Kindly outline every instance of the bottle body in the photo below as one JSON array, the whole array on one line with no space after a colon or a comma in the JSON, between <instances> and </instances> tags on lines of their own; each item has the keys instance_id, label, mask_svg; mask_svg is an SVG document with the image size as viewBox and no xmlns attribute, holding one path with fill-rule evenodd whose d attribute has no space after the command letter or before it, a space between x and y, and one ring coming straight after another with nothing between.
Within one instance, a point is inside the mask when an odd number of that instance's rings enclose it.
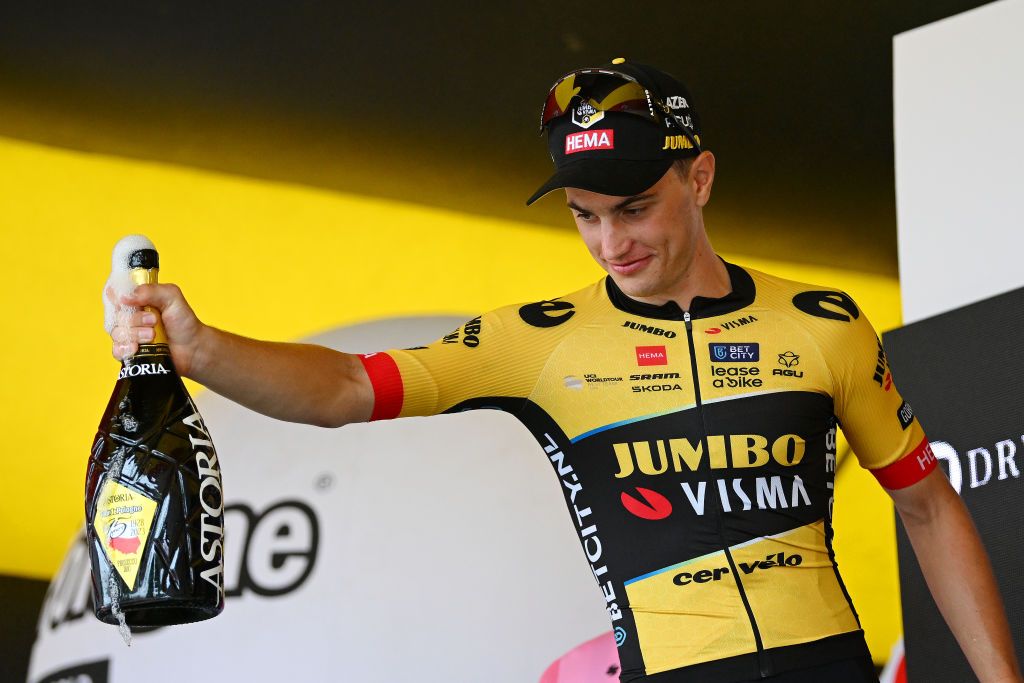
<instances>
[{"instance_id":1,"label":"bottle body","mask_svg":"<svg viewBox=\"0 0 1024 683\"><path fill-rule=\"evenodd\" d=\"M223 567L223 493L218 459L208 430L172 363L166 343L142 344L135 355L123 361L115 388L99 425L87 469L85 499L87 544L90 554L95 615L102 621L118 625L121 616L129 627L150 627L199 621L218 615L224 606Z\"/></svg>"}]
</instances>

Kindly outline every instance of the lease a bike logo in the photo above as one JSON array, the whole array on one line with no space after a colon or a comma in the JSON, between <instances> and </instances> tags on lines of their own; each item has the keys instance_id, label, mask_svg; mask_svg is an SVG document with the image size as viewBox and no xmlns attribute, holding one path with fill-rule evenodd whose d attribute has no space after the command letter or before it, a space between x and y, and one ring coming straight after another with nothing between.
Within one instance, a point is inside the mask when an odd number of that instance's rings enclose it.
<instances>
[{"instance_id":1,"label":"lease a bike logo","mask_svg":"<svg viewBox=\"0 0 1024 683\"><path fill-rule=\"evenodd\" d=\"M519 310L519 314L522 320L532 326L540 328L551 328L562 324L567 321L575 314L574 305L567 301L545 301L533 303L522 306Z\"/></svg>"},{"instance_id":2,"label":"lease a bike logo","mask_svg":"<svg viewBox=\"0 0 1024 683\"><path fill-rule=\"evenodd\" d=\"M712 362L755 362L759 361L759 343L737 343L733 344L715 343L709 343L710 357Z\"/></svg>"}]
</instances>

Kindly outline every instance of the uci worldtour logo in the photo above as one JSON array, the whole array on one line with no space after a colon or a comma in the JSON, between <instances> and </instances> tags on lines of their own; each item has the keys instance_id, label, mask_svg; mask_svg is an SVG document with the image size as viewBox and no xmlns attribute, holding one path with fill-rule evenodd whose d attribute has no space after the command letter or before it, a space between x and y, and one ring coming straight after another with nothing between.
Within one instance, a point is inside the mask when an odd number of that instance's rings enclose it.
<instances>
[{"instance_id":1,"label":"uci worldtour logo","mask_svg":"<svg viewBox=\"0 0 1024 683\"><path fill-rule=\"evenodd\" d=\"M169 370L159 363L143 363L141 364L127 364L122 367L119 373L118 380L128 377L135 377L143 375L163 375L170 374Z\"/></svg>"}]
</instances>

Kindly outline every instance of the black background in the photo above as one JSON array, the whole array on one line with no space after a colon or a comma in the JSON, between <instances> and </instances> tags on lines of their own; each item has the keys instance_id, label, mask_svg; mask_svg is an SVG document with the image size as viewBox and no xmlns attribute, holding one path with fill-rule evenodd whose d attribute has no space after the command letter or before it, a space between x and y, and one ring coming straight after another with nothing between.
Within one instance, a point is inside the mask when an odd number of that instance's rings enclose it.
<instances>
[{"instance_id":1,"label":"black background","mask_svg":"<svg viewBox=\"0 0 1024 683\"><path fill-rule=\"evenodd\" d=\"M546 147L536 135L541 103L553 80L568 69L605 63L616 55L656 64L687 82L704 126L703 141L718 157L718 175L707 221L715 247L726 251L896 274L892 83L893 35L985 3L970 0L841 3L797 0L788 3L657 0L640 3L464 3L295 1L291 2L102 1L0 2L0 134L78 149L152 159L410 201L572 229L569 214L557 195L527 209L523 202L551 172Z\"/></svg>"},{"instance_id":2,"label":"black background","mask_svg":"<svg viewBox=\"0 0 1024 683\"><path fill-rule=\"evenodd\" d=\"M1009 618L1019 659L1024 661L1024 583L1020 580L1024 554L1021 544L1024 525L1024 477L999 481L995 443L1011 438L1017 446L1017 470L1024 470L1024 424L1020 418L1024 412L1024 366L1021 362L1021 345L1024 338L1024 287L884 334L884 342L895 380L920 420L930 441L946 441L957 451L963 473L961 496L970 511L992 561ZM903 527L897 516L898 548L908 680L916 682L977 680L932 600ZM982 446L993 455L993 474L988 484L971 489L967 451ZM949 546L940 552L955 554L958 549Z\"/></svg>"}]
</instances>

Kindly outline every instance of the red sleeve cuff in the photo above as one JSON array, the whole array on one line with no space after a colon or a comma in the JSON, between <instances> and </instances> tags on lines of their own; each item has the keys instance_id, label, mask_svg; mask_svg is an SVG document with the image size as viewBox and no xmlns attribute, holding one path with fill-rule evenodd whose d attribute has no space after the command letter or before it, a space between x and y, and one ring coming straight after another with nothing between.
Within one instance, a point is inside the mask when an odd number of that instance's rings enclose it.
<instances>
[{"instance_id":1,"label":"red sleeve cuff","mask_svg":"<svg viewBox=\"0 0 1024 683\"><path fill-rule=\"evenodd\" d=\"M404 397L404 389L399 369L394 359L385 352L358 355L370 379L374 392L374 405L370 420L392 419L398 416L402 408Z\"/></svg>"},{"instance_id":2,"label":"red sleeve cuff","mask_svg":"<svg viewBox=\"0 0 1024 683\"><path fill-rule=\"evenodd\" d=\"M883 487L890 490L905 488L919 481L929 474L937 465L937 461L926 438L915 449L890 465L871 471Z\"/></svg>"}]
</instances>

